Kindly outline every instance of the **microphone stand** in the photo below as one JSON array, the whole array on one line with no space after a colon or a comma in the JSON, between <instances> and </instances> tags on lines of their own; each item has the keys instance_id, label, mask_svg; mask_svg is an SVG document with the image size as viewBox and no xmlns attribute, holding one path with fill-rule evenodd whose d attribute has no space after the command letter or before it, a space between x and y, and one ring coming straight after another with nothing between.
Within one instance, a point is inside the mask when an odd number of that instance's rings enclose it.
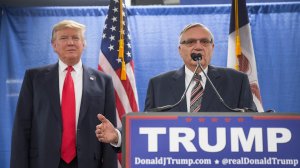
<instances>
[{"instance_id":1,"label":"microphone stand","mask_svg":"<svg viewBox=\"0 0 300 168\"><path fill-rule=\"evenodd\" d=\"M234 108L234 109L228 106L220 95L219 93L210 79L203 69L203 68L200 63L202 59L202 57L201 53L192 53L191 56L193 60L197 62L197 65L193 73L193 76L185 90L182 96L179 101L172 105L167 105L150 109L148 110L151 112L161 112L169 110L173 108L183 101L186 96L186 93L198 69L200 68L209 83L212 87L217 96L221 102L229 111L236 112L256 112L256 111L250 108L242 108L244 109L238 108Z\"/></svg>"},{"instance_id":2,"label":"microphone stand","mask_svg":"<svg viewBox=\"0 0 300 168\"><path fill-rule=\"evenodd\" d=\"M198 57L193 57L194 60L197 61L197 67L199 66L201 70L207 79L208 83L209 82L213 89L216 94L223 105L229 110L233 112L256 112L252 109L248 108L242 108L244 109L238 108L234 108L234 109L228 106L220 95L219 93L210 79L203 69L200 63L201 61L201 59L199 59L199 55Z\"/></svg>"},{"instance_id":3,"label":"microphone stand","mask_svg":"<svg viewBox=\"0 0 300 168\"><path fill-rule=\"evenodd\" d=\"M217 91L215 87L208 76L204 71L200 63L201 60L199 59L197 59L197 66L199 66L201 70L207 79L208 83L209 82L213 89L216 94L223 105L229 110L235 112L245 112L245 110L241 109L233 109L228 106L220 95L218 91Z\"/></svg>"},{"instance_id":4,"label":"microphone stand","mask_svg":"<svg viewBox=\"0 0 300 168\"><path fill-rule=\"evenodd\" d=\"M194 77L197 72L197 70L202 66L199 64L197 64L197 66L194 71L193 74L193 76L185 90L179 101L172 105L167 105L163 106L150 109L148 110L151 112L162 112L167 111L173 108L183 101L186 96L186 93L191 84L191 81L192 83ZM202 55L199 59L200 62L202 58Z\"/></svg>"}]
</instances>

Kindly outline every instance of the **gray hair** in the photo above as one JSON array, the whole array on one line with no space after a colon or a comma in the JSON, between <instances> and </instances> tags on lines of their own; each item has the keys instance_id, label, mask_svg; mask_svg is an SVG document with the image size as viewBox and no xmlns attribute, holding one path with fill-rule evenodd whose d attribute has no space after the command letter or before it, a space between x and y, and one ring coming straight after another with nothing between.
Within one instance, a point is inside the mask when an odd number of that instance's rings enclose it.
<instances>
[{"instance_id":1,"label":"gray hair","mask_svg":"<svg viewBox=\"0 0 300 168\"><path fill-rule=\"evenodd\" d=\"M189 30L190 29L195 27L199 27L204 29L208 31L211 37L213 43L214 41L214 37L212 33L208 27L201 23L194 23L190 24L184 27L184 28L181 32L179 38L179 43L180 43L182 36L182 34Z\"/></svg>"}]
</instances>

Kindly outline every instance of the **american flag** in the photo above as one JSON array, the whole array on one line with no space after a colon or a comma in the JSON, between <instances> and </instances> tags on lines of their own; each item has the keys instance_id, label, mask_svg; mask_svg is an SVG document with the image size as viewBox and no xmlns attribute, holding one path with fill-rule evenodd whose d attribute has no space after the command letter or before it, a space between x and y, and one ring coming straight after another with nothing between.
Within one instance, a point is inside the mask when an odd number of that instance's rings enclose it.
<instances>
[{"instance_id":1,"label":"american flag","mask_svg":"<svg viewBox=\"0 0 300 168\"><path fill-rule=\"evenodd\" d=\"M131 47L131 41L130 34L128 26L127 17L126 19L127 14L124 2L121 0L111 0L110 3L107 17L106 18L102 36L101 49L99 57L98 69L112 76L115 91L116 107L117 117L117 126L120 127L121 125L121 117L126 113L131 112L135 112L139 111L138 102L138 98L135 79L134 72L134 64ZM119 57L119 43L121 36L124 40L124 51L123 49L124 56L123 58ZM122 62L123 64L123 70L126 79L121 80ZM120 12L121 14L122 17L120 17Z\"/></svg>"},{"instance_id":2,"label":"american flag","mask_svg":"<svg viewBox=\"0 0 300 168\"><path fill-rule=\"evenodd\" d=\"M259 112L263 112L262 98L261 98L257 74L256 61L254 52L253 48L251 31L246 4L246 0L232 0L231 13L230 26L228 42L228 52L227 67L234 68L247 74L250 82L250 85L253 96L253 100Z\"/></svg>"}]
</instances>

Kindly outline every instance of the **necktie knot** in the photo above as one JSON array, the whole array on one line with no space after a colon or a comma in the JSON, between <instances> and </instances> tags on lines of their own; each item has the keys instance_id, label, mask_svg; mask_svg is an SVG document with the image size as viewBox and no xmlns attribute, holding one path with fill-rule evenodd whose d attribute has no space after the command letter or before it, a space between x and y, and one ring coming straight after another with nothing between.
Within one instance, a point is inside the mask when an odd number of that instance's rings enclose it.
<instances>
[{"instance_id":1,"label":"necktie knot","mask_svg":"<svg viewBox=\"0 0 300 168\"><path fill-rule=\"evenodd\" d=\"M201 75L195 74L194 77L194 81L196 82L200 82L202 80Z\"/></svg>"},{"instance_id":2,"label":"necktie knot","mask_svg":"<svg viewBox=\"0 0 300 168\"><path fill-rule=\"evenodd\" d=\"M71 72L75 69L71 66L69 66L66 68L67 72Z\"/></svg>"}]
</instances>

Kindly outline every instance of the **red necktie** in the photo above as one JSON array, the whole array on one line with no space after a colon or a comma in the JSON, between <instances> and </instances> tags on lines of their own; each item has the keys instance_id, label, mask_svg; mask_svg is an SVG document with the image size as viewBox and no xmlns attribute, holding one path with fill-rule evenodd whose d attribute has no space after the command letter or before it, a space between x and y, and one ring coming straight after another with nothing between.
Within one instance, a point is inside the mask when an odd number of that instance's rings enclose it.
<instances>
[{"instance_id":1,"label":"red necktie","mask_svg":"<svg viewBox=\"0 0 300 168\"><path fill-rule=\"evenodd\" d=\"M76 155L76 149L75 144L76 140L75 135L75 115L76 113L75 108L76 110L75 103L76 105L75 100L74 85L73 80L71 75L71 71L73 71L73 67L68 65L67 69L67 73L64 82L62 94L61 110L62 112L63 133L62 136L61 153L61 157L66 163L70 163L74 158Z\"/></svg>"}]
</instances>

